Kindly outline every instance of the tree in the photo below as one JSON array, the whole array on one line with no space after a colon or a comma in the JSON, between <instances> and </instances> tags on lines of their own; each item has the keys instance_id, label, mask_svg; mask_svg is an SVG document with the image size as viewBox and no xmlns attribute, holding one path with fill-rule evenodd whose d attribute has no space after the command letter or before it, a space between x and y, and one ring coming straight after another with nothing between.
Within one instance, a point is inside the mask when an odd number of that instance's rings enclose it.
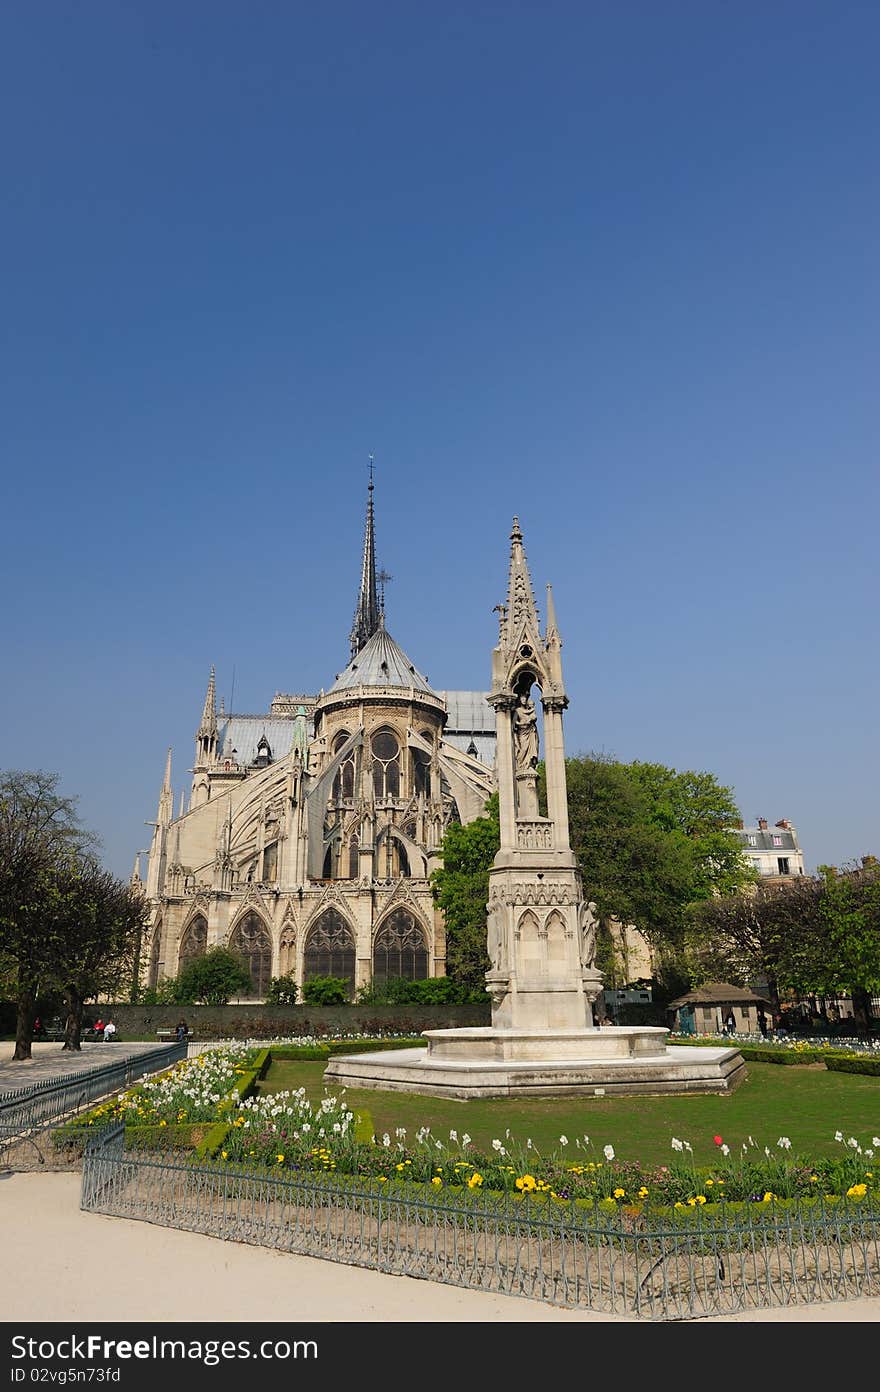
<instances>
[{"instance_id":1,"label":"tree","mask_svg":"<svg viewBox=\"0 0 880 1392\"><path fill-rule=\"evenodd\" d=\"M858 865L852 864L842 869L824 865L819 867L822 885L819 916L826 935L825 949L816 962L815 989L823 994L851 994L857 1027L865 1033L870 1027L871 995L880 991L880 865L875 858L868 856Z\"/></svg>"},{"instance_id":2,"label":"tree","mask_svg":"<svg viewBox=\"0 0 880 1392\"><path fill-rule=\"evenodd\" d=\"M248 993L251 988L250 974L243 960L225 948L219 946L190 961L177 978L175 993L177 1004L196 1003L214 1005L226 1005L231 996Z\"/></svg>"},{"instance_id":3,"label":"tree","mask_svg":"<svg viewBox=\"0 0 880 1392\"><path fill-rule=\"evenodd\" d=\"M693 905L686 954L692 983L722 979L745 985L758 978L765 978L772 1005L779 1010L781 990L813 991L816 977L815 965L825 950L820 908L821 888L820 881L804 875L787 884L759 883L739 894L725 895Z\"/></svg>"},{"instance_id":4,"label":"tree","mask_svg":"<svg viewBox=\"0 0 880 1392\"><path fill-rule=\"evenodd\" d=\"M314 976L303 983L303 995L305 1003L315 1006L345 1005L349 1003L349 984L347 979L330 976Z\"/></svg>"},{"instance_id":5,"label":"tree","mask_svg":"<svg viewBox=\"0 0 880 1392\"><path fill-rule=\"evenodd\" d=\"M59 775L42 772L11 771L0 774L0 957L15 970L17 1007L15 1059L30 1059L34 1004L40 989L59 960L58 918L60 887L57 874L95 846L95 836L81 827L74 799L63 797L58 792Z\"/></svg>"},{"instance_id":6,"label":"tree","mask_svg":"<svg viewBox=\"0 0 880 1392\"><path fill-rule=\"evenodd\" d=\"M92 856L72 861L55 872L56 891L51 920L51 938L55 955L49 971L64 994L67 1013L64 1050L79 1051L84 999L101 994L115 994L123 985L128 986L147 914L147 905L139 891L102 868Z\"/></svg>"},{"instance_id":7,"label":"tree","mask_svg":"<svg viewBox=\"0 0 880 1392\"><path fill-rule=\"evenodd\" d=\"M676 958L681 952L689 922L690 905L720 893L729 893L755 879L732 829L740 821L732 792L707 772L680 772L662 765L637 762L624 764L594 753L566 760L571 843L579 863L586 894L597 903L601 929L607 935L611 919L634 925L663 958Z\"/></svg>"},{"instance_id":8,"label":"tree","mask_svg":"<svg viewBox=\"0 0 880 1392\"><path fill-rule=\"evenodd\" d=\"M485 973L491 968L487 950L487 904L489 888L489 872L500 843L498 796L493 793L486 805L485 814L466 825L452 822L447 829L441 847L443 863L432 875L432 888L435 900L443 912L446 932L446 973L457 983L474 991L485 991Z\"/></svg>"},{"instance_id":9,"label":"tree","mask_svg":"<svg viewBox=\"0 0 880 1392\"><path fill-rule=\"evenodd\" d=\"M291 1006L295 1004L298 996L298 984L292 975L288 974L280 977L271 977L266 996L266 1004Z\"/></svg>"}]
</instances>

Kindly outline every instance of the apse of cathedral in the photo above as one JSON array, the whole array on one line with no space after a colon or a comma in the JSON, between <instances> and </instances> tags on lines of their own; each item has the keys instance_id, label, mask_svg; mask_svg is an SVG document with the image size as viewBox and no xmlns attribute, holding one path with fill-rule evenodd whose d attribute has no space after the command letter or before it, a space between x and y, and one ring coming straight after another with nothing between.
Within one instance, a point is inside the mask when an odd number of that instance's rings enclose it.
<instances>
[{"instance_id":1,"label":"apse of cathedral","mask_svg":"<svg viewBox=\"0 0 880 1392\"><path fill-rule=\"evenodd\" d=\"M276 693L266 714L238 714L218 708L213 667L196 736L191 789L175 817L169 749L143 889L150 907L145 983L153 987L214 945L226 946L247 961L253 1000L264 997L271 976L293 975L299 985L314 976L344 977L353 998L359 987L397 977L422 978L445 973L445 933L429 884L446 828L453 821L468 822L481 815L495 784L495 714L484 691L434 690L388 630L377 584L372 477L369 484L360 583L346 666L318 695ZM141 883L138 860L132 879Z\"/></svg>"}]
</instances>

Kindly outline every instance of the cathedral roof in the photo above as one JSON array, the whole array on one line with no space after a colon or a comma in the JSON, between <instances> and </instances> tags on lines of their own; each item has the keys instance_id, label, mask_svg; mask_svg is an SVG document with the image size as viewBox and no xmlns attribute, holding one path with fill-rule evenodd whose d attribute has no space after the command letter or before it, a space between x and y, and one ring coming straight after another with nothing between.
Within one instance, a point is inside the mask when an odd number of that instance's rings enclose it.
<instances>
[{"instance_id":1,"label":"cathedral roof","mask_svg":"<svg viewBox=\"0 0 880 1392\"><path fill-rule=\"evenodd\" d=\"M328 694L362 686L373 687L398 687L420 691L436 696L425 677L417 671L406 654L384 627L380 626L336 679Z\"/></svg>"}]
</instances>

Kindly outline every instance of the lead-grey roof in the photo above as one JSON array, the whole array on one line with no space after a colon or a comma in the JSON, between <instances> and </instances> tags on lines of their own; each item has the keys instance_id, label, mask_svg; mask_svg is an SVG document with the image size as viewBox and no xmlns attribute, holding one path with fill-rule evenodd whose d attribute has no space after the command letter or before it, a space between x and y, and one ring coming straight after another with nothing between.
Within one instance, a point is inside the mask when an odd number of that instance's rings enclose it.
<instances>
[{"instance_id":1,"label":"lead-grey roof","mask_svg":"<svg viewBox=\"0 0 880 1392\"><path fill-rule=\"evenodd\" d=\"M380 627L355 656L329 689L329 694L361 686L374 687L398 687L420 691L437 696L426 679L415 667L409 658L384 627Z\"/></svg>"},{"instance_id":2,"label":"lead-grey roof","mask_svg":"<svg viewBox=\"0 0 880 1392\"><path fill-rule=\"evenodd\" d=\"M746 830L737 830L736 834L741 843L746 849L777 850L798 850L799 846L795 835L791 829L771 828L765 830L753 828Z\"/></svg>"},{"instance_id":3,"label":"lead-grey roof","mask_svg":"<svg viewBox=\"0 0 880 1392\"><path fill-rule=\"evenodd\" d=\"M218 756L220 760L231 755L231 749L235 749L235 762L244 767L252 763L256 757L259 740L264 733L269 743L273 762L288 755L292 749L296 719L265 715L232 715L218 716ZM306 720L306 740L313 738L313 727L311 721Z\"/></svg>"},{"instance_id":4,"label":"lead-grey roof","mask_svg":"<svg viewBox=\"0 0 880 1392\"><path fill-rule=\"evenodd\" d=\"M495 710L488 704L487 697L489 693L476 691L443 691L439 693L445 702L447 708L448 716L444 738L451 732L466 732L468 735L482 731L494 735L496 728Z\"/></svg>"}]
</instances>

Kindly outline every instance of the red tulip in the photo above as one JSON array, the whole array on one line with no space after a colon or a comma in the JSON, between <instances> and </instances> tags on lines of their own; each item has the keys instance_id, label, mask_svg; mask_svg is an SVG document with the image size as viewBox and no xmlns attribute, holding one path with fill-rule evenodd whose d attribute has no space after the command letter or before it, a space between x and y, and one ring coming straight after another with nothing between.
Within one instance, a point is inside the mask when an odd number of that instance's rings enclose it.
<instances>
[{"instance_id":1,"label":"red tulip","mask_svg":"<svg viewBox=\"0 0 880 1392\"><path fill-rule=\"evenodd\" d=\"M723 1139L721 1135L714 1135L713 1140L716 1146L721 1146L723 1142Z\"/></svg>"}]
</instances>

